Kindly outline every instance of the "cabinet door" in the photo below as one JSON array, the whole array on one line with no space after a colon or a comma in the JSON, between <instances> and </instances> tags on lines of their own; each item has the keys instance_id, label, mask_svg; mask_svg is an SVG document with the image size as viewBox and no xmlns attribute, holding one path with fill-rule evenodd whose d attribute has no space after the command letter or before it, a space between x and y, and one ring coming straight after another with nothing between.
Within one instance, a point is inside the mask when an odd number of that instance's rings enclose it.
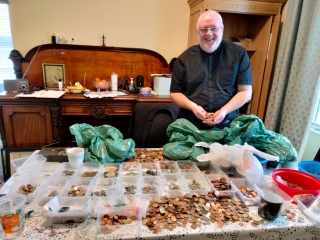
<instances>
[{"instance_id":1,"label":"cabinet door","mask_svg":"<svg viewBox=\"0 0 320 240\"><path fill-rule=\"evenodd\" d=\"M51 120L50 108L47 106L12 106L8 105L6 106L2 106L3 123L4 125L6 141L6 147L11 148L36 147L41 147L48 144L52 143L53 138Z\"/></svg>"}]
</instances>

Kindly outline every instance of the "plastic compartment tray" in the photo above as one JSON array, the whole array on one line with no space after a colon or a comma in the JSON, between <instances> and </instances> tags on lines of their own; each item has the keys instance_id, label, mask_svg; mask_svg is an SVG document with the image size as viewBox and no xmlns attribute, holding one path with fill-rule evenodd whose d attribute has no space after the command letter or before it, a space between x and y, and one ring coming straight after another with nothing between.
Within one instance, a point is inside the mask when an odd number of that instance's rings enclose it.
<instances>
[{"instance_id":1,"label":"plastic compartment tray","mask_svg":"<svg viewBox=\"0 0 320 240\"><path fill-rule=\"evenodd\" d=\"M118 177L118 178L115 184L117 188L118 187L121 187L125 189L124 195L130 200L131 199L138 195L139 191L139 176L128 176L124 177Z\"/></svg>"},{"instance_id":2,"label":"plastic compartment tray","mask_svg":"<svg viewBox=\"0 0 320 240\"><path fill-rule=\"evenodd\" d=\"M147 177L142 177L140 181L141 181L139 191L140 189L139 194L142 197L140 198L146 199L151 201L154 200L159 200L160 198L163 194L163 185L162 178L161 178L158 176L149 177L151 176L145 176Z\"/></svg>"},{"instance_id":3,"label":"plastic compartment tray","mask_svg":"<svg viewBox=\"0 0 320 240\"><path fill-rule=\"evenodd\" d=\"M179 160L178 159L177 164L179 168L180 172L185 173L199 173L200 171L198 167L197 167L193 161L189 160Z\"/></svg>"},{"instance_id":4,"label":"plastic compartment tray","mask_svg":"<svg viewBox=\"0 0 320 240\"><path fill-rule=\"evenodd\" d=\"M173 174L180 173L179 168L176 162L174 161L160 161L159 163L159 167L162 174Z\"/></svg>"},{"instance_id":5,"label":"plastic compartment tray","mask_svg":"<svg viewBox=\"0 0 320 240\"><path fill-rule=\"evenodd\" d=\"M120 176L140 176L141 174L140 164L137 162L122 162L120 166Z\"/></svg>"},{"instance_id":6,"label":"plastic compartment tray","mask_svg":"<svg viewBox=\"0 0 320 240\"><path fill-rule=\"evenodd\" d=\"M231 185L235 185L233 187L237 189L236 193L242 202L246 205L255 205L259 204L260 200L260 196L258 195L258 191L256 186L248 180L245 178L239 178L237 179L232 179L231 181ZM240 190L241 187L249 188L249 189L254 191L256 192L256 196L254 197L248 197L243 194Z\"/></svg>"},{"instance_id":7,"label":"plastic compartment tray","mask_svg":"<svg viewBox=\"0 0 320 240\"><path fill-rule=\"evenodd\" d=\"M39 151L35 151L32 155L28 157L26 161L19 167L16 170L17 174L24 174L37 172L40 172L43 164L46 160L46 158L41 155L37 155Z\"/></svg>"},{"instance_id":8,"label":"plastic compartment tray","mask_svg":"<svg viewBox=\"0 0 320 240\"><path fill-rule=\"evenodd\" d=\"M121 191L119 190L124 188L115 187L116 178L99 178L95 183L95 184L92 191L92 195L95 197L102 197L108 199L106 200L110 200L117 194L123 194L125 190Z\"/></svg>"},{"instance_id":9,"label":"plastic compartment tray","mask_svg":"<svg viewBox=\"0 0 320 240\"><path fill-rule=\"evenodd\" d=\"M57 169L55 173L56 176L72 178L74 177L78 177L79 175L79 170L81 169L76 169L72 168L70 164L68 163L60 163L57 168Z\"/></svg>"},{"instance_id":10,"label":"plastic compartment tray","mask_svg":"<svg viewBox=\"0 0 320 240\"><path fill-rule=\"evenodd\" d=\"M156 163L140 163L141 175L144 176L160 176L161 172L160 171L159 165Z\"/></svg>"},{"instance_id":11,"label":"plastic compartment tray","mask_svg":"<svg viewBox=\"0 0 320 240\"><path fill-rule=\"evenodd\" d=\"M207 165L207 166L199 168L201 172L205 175L211 175L224 174L220 169L218 166L215 166L211 163Z\"/></svg>"},{"instance_id":12,"label":"plastic compartment tray","mask_svg":"<svg viewBox=\"0 0 320 240\"><path fill-rule=\"evenodd\" d=\"M209 174L211 175L206 175L206 177L211 187L211 189L215 194L218 197L227 197L232 198L234 197L237 190L234 185L232 185L229 179L226 175L222 174ZM225 183L229 185L230 187L230 189L223 190L219 190L214 186L213 182L218 180L219 182L222 178L226 179L225 180Z\"/></svg>"},{"instance_id":13,"label":"plastic compartment tray","mask_svg":"<svg viewBox=\"0 0 320 240\"><path fill-rule=\"evenodd\" d=\"M101 165L100 172L100 174L99 174L101 178L115 178L119 175L120 167L120 163L108 163Z\"/></svg>"},{"instance_id":14,"label":"plastic compartment tray","mask_svg":"<svg viewBox=\"0 0 320 240\"><path fill-rule=\"evenodd\" d=\"M77 198L67 197L58 197L54 199L58 201L59 201L60 206L63 206L63 209L67 209L67 211L61 211L62 209L57 210L59 211L52 211L48 210L45 212L45 216L50 219L51 219L52 223L74 223L72 222L78 223L83 222L87 217L91 210L90 204L91 200L90 197Z\"/></svg>"},{"instance_id":15,"label":"plastic compartment tray","mask_svg":"<svg viewBox=\"0 0 320 240\"><path fill-rule=\"evenodd\" d=\"M184 178L181 174L177 174L165 173L167 174L163 174L163 181L164 191L165 195L169 198L174 197L180 197L185 195L187 191L187 188L186 183Z\"/></svg>"},{"instance_id":16,"label":"plastic compartment tray","mask_svg":"<svg viewBox=\"0 0 320 240\"><path fill-rule=\"evenodd\" d=\"M289 207L290 203L292 202L293 198L280 189L274 181L268 182L264 181L260 181L255 183L256 189L260 197L263 192L272 192L279 195L283 198L284 202L282 206L282 209Z\"/></svg>"},{"instance_id":17,"label":"plastic compartment tray","mask_svg":"<svg viewBox=\"0 0 320 240\"><path fill-rule=\"evenodd\" d=\"M79 177L86 177L91 178L98 177L99 175L99 171L101 167L101 165L100 163L86 162L85 162L79 170Z\"/></svg>"},{"instance_id":18,"label":"plastic compartment tray","mask_svg":"<svg viewBox=\"0 0 320 240\"><path fill-rule=\"evenodd\" d=\"M25 175L24 177L13 183L9 191L9 194L16 193L20 193L25 195L26 197L26 204L28 204L32 202L34 200L36 191L41 185L45 179L44 177L31 177L30 175ZM23 191L22 189L23 185L25 188L31 189L27 187L29 186L27 185L31 185L33 189L33 191L31 191L28 193L27 191ZM38 173L34 172L34 174L35 176L39 175L39 171Z\"/></svg>"},{"instance_id":19,"label":"plastic compartment tray","mask_svg":"<svg viewBox=\"0 0 320 240\"><path fill-rule=\"evenodd\" d=\"M316 197L311 194L301 194L303 195L298 195L294 196L294 199L297 203L299 210L304 213L309 220L318 228L320 228L320 196L318 196Z\"/></svg>"},{"instance_id":20,"label":"plastic compartment tray","mask_svg":"<svg viewBox=\"0 0 320 240\"><path fill-rule=\"evenodd\" d=\"M78 178L72 178L68 180L64 187L61 191L58 196L61 197L73 198L80 199L84 197L88 197L92 195L91 194L96 179L92 178L76 177Z\"/></svg>"},{"instance_id":21,"label":"plastic compartment tray","mask_svg":"<svg viewBox=\"0 0 320 240\"><path fill-rule=\"evenodd\" d=\"M108 236L108 239L120 239L124 236L127 238L137 239L140 235L141 229L141 218L139 209L134 207L112 207L106 209L99 215L96 222L97 228L101 234L104 234ZM118 220L113 221L115 215L117 219L125 219L120 221L123 223L121 225ZM109 219L110 224L104 219ZM106 216L108 218L103 218Z\"/></svg>"},{"instance_id":22,"label":"plastic compartment tray","mask_svg":"<svg viewBox=\"0 0 320 240\"><path fill-rule=\"evenodd\" d=\"M188 194L193 195L195 194L200 195L206 195L210 190L210 186L204 175L199 172L197 173L185 173L184 176L187 187L187 190Z\"/></svg>"},{"instance_id":23,"label":"plastic compartment tray","mask_svg":"<svg viewBox=\"0 0 320 240\"><path fill-rule=\"evenodd\" d=\"M60 164L56 162L44 162L42 166L41 172L40 174L41 176L48 177L54 175L57 170L58 169Z\"/></svg>"},{"instance_id":24,"label":"plastic compartment tray","mask_svg":"<svg viewBox=\"0 0 320 240\"><path fill-rule=\"evenodd\" d=\"M233 179L241 178L245 178L245 176L241 175L243 174L238 173L235 167L220 167L220 170L232 180Z\"/></svg>"},{"instance_id":25,"label":"plastic compartment tray","mask_svg":"<svg viewBox=\"0 0 320 240\"><path fill-rule=\"evenodd\" d=\"M54 177L47 178L41 185L34 193L35 199L32 203L34 209L36 213L41 214L43 214L44 210L43 206L54 197L58 195L65 185L67 183L68 179L67 177L56 177L52 176Z\"/></svg>"}]
</instances>

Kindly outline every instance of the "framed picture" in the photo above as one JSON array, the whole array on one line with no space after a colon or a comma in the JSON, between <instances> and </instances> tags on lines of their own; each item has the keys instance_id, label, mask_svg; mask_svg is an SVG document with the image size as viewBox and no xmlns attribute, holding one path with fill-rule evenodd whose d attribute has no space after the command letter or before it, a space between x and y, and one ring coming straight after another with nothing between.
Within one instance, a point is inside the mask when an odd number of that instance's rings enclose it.
<instances>
[{"instance_id":1,"label":"framed picture","mask_svg":"<svg viewBox=\"0 0 320 240\"><path fill-rule=\"evenodd\" d=\"M57 64L43 63L42 66L43 73L44 85L45 89L58 89L58 83L60 79L65 87L65 68L64 64Z\"/></svg>"}]
</instances>

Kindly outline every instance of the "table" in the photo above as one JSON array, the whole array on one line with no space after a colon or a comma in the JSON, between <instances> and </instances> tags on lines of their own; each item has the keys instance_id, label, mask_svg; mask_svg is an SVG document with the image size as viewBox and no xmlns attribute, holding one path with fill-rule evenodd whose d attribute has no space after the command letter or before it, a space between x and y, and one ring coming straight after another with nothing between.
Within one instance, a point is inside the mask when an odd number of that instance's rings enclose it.
<instances>
[{"instance_id":1,"label":"table","mask_svg":"<svg viewBox=\"0 0 320 240\"><path fill-rule=\"evenodd\" d=\"M125 231L111 237L98 233L95 227L95 220L88 218L83 224L76 223L54 224L48 219L42 216L34 216L25 220L25 229L17 239L97 239L189 239L242 239L319 239L320 235L320 229L315 227L299 210L295 204L290 203L281 213L281 214L275 221L265 221L260 218L257 213L257 206L249 206L249 216L253 219L248 222L227 222L220 228L217 223L212 223L208 221L203 221L194 230L189 222L185 228L177 227L171 231L163 228L160 234L154 234L145 226L141 225L141 231L140 238L131 231ZM7 193L13 183L14 183L16 175L13 175L0 190L0 193ZM89 238L79 237L78 234L80 230L84 232L88 231L91 234Z\"/></svg>"}]
</instances>

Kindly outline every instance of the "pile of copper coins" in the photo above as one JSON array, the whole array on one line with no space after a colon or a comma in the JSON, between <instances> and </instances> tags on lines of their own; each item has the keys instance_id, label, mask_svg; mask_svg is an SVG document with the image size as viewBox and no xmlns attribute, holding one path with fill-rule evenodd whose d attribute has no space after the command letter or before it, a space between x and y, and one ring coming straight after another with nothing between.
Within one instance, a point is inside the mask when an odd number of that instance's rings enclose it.
<instances>
[{"instance_id":1,"label":"pile of copper coins","mask_svg":"<svg viewBox=\"0 0 320 240\"><path fill-rule=\"evenodd\" d=\"M117 225L130 224L134 221L136 221L136 217L135 216L131 216L119 215L110 216L107 214L106 214L101 218L101 222L100 222L102 226L105 225Z\"/></svg>"},{"instance_id":2,"label":"pile of copper coins","mask_svg":"<svg viewBox=\"0 0 320 240\"><path fill-rule=\"evenodd\" d=\"M206 195L199 195L187 196L172 198L162 197L157 201L150 202L149 208L146 214L146 217L142 219L142 224L149 228L154 234L160 233L164 229L171 231L177 227L181 227L186 228L189 223L192 229L195 229L199 227L203 224L217 223L218 227L222 228L227 221L234 222L240 221L241 223L248 222L253 219L248 214L249 210L241 201L229 198L218 198L212 193L210 192Z\"/></svg>"},{"instance_id":3,"label":"pile of copper coins","mask_svg":"<svg viewBox=\"0 0 320 240\"><path fill-rule=\"evenodd\" d=\"M135 158L129 159L129 161L133 161L134 162L138 161L141 163L147 162L147 163L151 162L168 161L168 159L164 157L163 153L163 149L135 149Z\"/></svg>"},{"instance_id":4,"label":"pile of copper coins","mask_svg":"<svg viewBox=\"0 0 320 240\"><path fill-rule=\"evenodd\" d=\"M258 196L258 193L254 190L246 186L240 186L238 187L241 193L246 197L250 198L254 198Z\"/></svg>"},{"instance_id":5,"label":"pile of copper coins","mask_svg":"<svg viewBox=\"0 0 320 240\"><path fill-rule=\"evenodd\" d=\"M228 183L226 178L222 177L222 178L214 180L211 181L211 183L215 188L216 190L221 191L225 190L229 190L231 189L231 185Z\"/></svg>"}]
</instances>

